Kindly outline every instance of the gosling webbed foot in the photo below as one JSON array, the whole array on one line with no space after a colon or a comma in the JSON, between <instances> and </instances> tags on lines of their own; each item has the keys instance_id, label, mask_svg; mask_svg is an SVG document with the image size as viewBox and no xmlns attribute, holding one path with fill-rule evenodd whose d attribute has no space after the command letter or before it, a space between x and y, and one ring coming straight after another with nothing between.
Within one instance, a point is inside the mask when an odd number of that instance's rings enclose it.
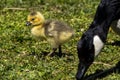
<instances>
[{"instance_id":1,"label":"gosling webbed foot","mask_svg":"<svg viewBox=\"0 0 120 80\"><path fill-rule=\"evenodd\" d=\"M54 52L58 49L57 48L53 48L52 51L53 52L51 52L46 56L51 56L56 53Z\"/></svg>"}]
</instances>

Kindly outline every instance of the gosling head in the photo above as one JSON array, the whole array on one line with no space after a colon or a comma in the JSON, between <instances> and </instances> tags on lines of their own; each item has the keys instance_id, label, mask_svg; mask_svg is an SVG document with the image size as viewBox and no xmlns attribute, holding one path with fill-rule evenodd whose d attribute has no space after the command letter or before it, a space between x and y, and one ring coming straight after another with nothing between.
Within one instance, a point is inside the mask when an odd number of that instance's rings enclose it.
<instances>
[{"instance_id":1,"label":"gosling head","mask_svg":"<svg viewBox=\"0 0 120 80\"><path fill-rule=\"evenodd\" d=\"M39 12L32 12L28 15L26 25L29 26L31 25L34 26L43 24L45 20L43 15Z\"/></svg>"}]
</instances>

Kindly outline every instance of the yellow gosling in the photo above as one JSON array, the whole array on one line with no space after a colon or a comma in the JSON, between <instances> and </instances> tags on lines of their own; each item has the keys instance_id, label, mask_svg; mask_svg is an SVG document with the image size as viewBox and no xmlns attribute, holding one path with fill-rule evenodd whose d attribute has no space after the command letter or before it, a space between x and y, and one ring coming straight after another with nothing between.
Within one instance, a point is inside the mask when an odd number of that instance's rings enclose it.
<instances>
[{"instance_id":1,"label":"yellow gosling","mask_svg":"<svg viewBox=\"0 0 120 80\"><path fill-rule=\"evenodd\" d=\"M62 55L61 45L71 39L74 34L74 30L66 24L60 21L56 20L45 20L43 15L39 12L31 12L28 16L27 22L26 24L27 26L32 25L31 30L32 35L36 37L42 39L40 38L45 39L46 39L51 46L52 48L52 52L51 52L48 54L49 56L53 54L57 49L58 47L59 49L59 56L63 56Z\"/></svg>"}]
</instances>

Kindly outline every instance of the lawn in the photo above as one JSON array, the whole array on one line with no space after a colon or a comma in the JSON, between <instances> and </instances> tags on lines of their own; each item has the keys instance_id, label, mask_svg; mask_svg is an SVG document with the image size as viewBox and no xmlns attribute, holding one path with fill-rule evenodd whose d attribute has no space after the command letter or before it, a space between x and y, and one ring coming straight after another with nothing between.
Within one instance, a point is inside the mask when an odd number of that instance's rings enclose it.
<instances>
[{"instance_id":1,"label":"lawn","mask_svg":"<svg viewBox=\"0 0 120 80\"><path fill-rule=\"evenodd\" d=\"M65 0L34 0L4 0L0 1L0 79L3 80L75 80L75 75L77 71L78 61L77 53L76 49L76 45L81 36L88 28L92 21L98 5L100 0ZM75 35L69 42L65 43L62 47L64 54L61 58L56 55L52 57L48 58L46 58L44 52L49 52L51 49L49 44L45 41L36 40L31 34L29 28L30 27L25 26L26 21L27 19L27 15L34 10L39 11L44 15L46 19L54 19L63 21L70 25L75 31ZM108 34L107 42L99 56L95 58L94 64L91 65L86 74L89 75L89 74L93 74L98 70L105 70L110 68L116 65L119 60L120 62L120 36L116 35L111 29ZM96 80L119 80L120 76L118 71L115 72L101 78L97 78Z\"/></svg>"}]
</instances>

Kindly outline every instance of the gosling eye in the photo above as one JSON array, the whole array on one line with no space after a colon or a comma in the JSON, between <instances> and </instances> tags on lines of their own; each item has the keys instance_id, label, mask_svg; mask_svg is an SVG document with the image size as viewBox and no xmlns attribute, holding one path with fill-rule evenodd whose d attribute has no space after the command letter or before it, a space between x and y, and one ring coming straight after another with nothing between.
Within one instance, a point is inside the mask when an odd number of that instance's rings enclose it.
<instances>
[{"instance_id":1,"label":"gosling eye","mask_svg":"<svg viewBox=\"0 0 120 80\"><path fill-rule=\"evenodd\" d=\"M32 18L31 21L34 21L36 19Z\"/></svg>"}]
</instances>

